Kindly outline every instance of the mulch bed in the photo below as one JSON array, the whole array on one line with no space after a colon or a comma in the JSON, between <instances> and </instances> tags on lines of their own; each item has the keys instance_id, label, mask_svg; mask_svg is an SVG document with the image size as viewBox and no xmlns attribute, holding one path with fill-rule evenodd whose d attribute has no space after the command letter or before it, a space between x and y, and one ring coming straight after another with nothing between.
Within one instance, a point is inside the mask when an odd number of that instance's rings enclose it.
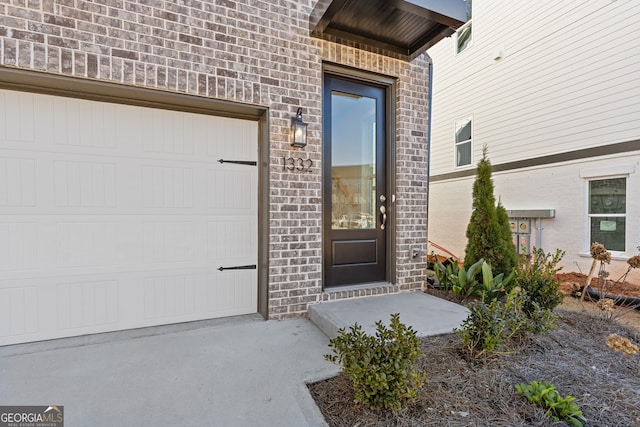
<instances>
[{"instance_id":1,"label":"mulch bed","mask_svg":"<svg viewBox=\"0 0 640 427\"><path fill-rule=\"evenodd\" d=\"M530 337L515 345L509 353L479 360L470 359L464 351L458 338L452 334L421 339L424 355L419 364L429 377L418 400L402 412L375 411L353 403L353 393L349 379L339 376L309 385L309 389L329 425L334 426L563 426L564 422L552 422L541 409L529 403L515 392L514 384L536 380L553 382L562 396L571 395L575 397L587 420L586 426L640 426L640 354L625 356L606 347L606 337L614 333L630 339L637 345L640 341L640 333L584 313L561 311L557 329L549 333Z\"/></svg>"}]
</instances>

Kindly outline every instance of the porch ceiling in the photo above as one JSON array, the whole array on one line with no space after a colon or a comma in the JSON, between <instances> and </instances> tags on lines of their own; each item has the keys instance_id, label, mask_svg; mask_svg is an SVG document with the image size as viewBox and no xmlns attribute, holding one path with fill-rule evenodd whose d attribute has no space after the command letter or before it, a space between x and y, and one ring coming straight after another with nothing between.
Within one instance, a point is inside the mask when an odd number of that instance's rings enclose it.
<instances>
[{"instance_id":1,"label":"porch ceiling","mask_svg":"<svg viewBox=\"0 0 640 427\"><path fill-rule=\"evenodd\" d=\"M466 6L464 0L319 0L310 16L310 31L312 36L336 41L340 43L357 43L368 49L378 49L403 55L412 60L442 38L450 35L466 21Z\"/></svg>"}]
</instances>

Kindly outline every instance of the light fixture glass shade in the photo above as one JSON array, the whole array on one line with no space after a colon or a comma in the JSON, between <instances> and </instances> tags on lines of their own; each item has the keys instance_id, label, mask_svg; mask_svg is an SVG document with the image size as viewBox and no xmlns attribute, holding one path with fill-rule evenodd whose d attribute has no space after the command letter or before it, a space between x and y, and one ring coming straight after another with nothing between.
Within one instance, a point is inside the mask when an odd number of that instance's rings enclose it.
<instances>
[{"instance_id":1,"label":"light fixture glass shade","mask_svg":"<svg viewBox=\"0 0 640 427\"><path fill-rule=\"evenodd\" d=\"M303 122L302 120L296 117L292 117L291 120L290 138L290 142L291 146L296 147L305 147L307 144L307 128L308 124Z\"/></svg>"}]
</instances>

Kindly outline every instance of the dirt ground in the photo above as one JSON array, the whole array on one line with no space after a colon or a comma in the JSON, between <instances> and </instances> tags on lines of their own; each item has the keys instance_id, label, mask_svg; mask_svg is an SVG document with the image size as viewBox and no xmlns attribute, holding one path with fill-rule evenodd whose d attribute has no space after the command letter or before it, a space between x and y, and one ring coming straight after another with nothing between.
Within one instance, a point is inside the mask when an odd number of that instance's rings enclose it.
<instances>
[{"instance_id":1,"label":"dirt ground","mask_svg":"<svg viewBox=\"0 0 640 427\"><path fill-rule=\"evenodd\" d=\"M608 280L604 283L596 277L592 278L591 283L591 287L600 291L604 291L608 294L636 297L640 297L640 280L636 279L634 274L624 281L614 281ZM583 287L588 277L584 274L573 272L558 274L557 276L562 284L561 288L564 292L568 292L571 284L575 283Z\"/></svg>"},{"instance_id":2,"label":"dirt ground","mask_svg":"<svg viewBox=\"0 0 640 427\"><path fill-rule=\"evenodd\" d=\"M583 274L574 272L558 274L558 279L561 281L560 292L565 296L562 303L562 308L571 311L589 313L600 317L611 318L622 325L630 327L640 331L640 310L634 309L634 307L615 307L613 312L603 312L594 301L589 301L587 296L585 301L580 301L579 297L572 297L575 289L574 283L581 287L586 283L587 276ZM640 297L640 281L635 279L619 283L609 283L604 290L595 277L591 282L594 289L613 295Z\"/></svg>"},{"instance_id":3,"label":"dirt ground","mask_svg":"<svg viewBox=\"0 0 640 427\"><path fill-rule=\"evenodd\" d=\"M581 276L576 273L558 277L564 281L561 289L566 295L562 304L556 311L559 315L558 328L549 333L529 337L511 348L509 352L491 358L478 360L472 359L463 351L459 339L452 334L421 339L421 344L424 354L419 367L426 373L428 380L419 397L410 407L398 413L375 411L353 403L353 393L349 380L341 376L308 385L329 426L562 426L566 423L551 421L542 410L529 403L515 392L514 384L536 380L553 382L562 396L573 395L587 419L585 426L640 426L640 354L624 355L607 347L606 342L608 335L617 334L640 346L640 311L627 308L615 308L613 312L602 312L594 302L581 302L571 295L571 282L579 281Z\"/></svg>"}]
</instances>

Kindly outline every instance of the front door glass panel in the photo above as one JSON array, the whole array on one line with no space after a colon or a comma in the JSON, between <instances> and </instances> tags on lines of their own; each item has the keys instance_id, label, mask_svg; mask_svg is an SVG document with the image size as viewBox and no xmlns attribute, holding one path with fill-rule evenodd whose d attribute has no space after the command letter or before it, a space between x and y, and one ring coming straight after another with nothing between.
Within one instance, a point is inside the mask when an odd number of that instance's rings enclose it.
<instances>
[{"instance_id":1,"label":"front door glass panel","mask_svg":"<svg viewBox=\"0 0 640 427\"><path fill-rule=\"evenodd\" d=\"M331 130L332 148L331 152L332 218L332 229L375 229L376 189L376 99L363 96L331 91Z\"/></svg>"}]
</instances>

